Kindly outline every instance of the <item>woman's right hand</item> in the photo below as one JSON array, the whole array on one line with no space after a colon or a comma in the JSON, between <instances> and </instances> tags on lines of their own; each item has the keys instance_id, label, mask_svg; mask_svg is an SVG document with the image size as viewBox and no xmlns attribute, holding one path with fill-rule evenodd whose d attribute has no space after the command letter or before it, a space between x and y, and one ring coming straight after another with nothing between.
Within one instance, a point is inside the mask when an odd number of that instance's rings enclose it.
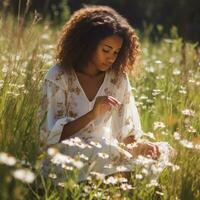
<instances>
[{"instance_id":1,"label":"woman's right hand","mask_svg":"<svg viewBox=\"0 0 200 200\"><path fill-rule=\"evenodd\" d=\"M94 114L95 118L110 110L111 110L112 106L115 107L117 107L122 104L115 98L111 96L98 96L96 99L94 106L92 110L93 114Z\"/></svg>"}]
</instances>

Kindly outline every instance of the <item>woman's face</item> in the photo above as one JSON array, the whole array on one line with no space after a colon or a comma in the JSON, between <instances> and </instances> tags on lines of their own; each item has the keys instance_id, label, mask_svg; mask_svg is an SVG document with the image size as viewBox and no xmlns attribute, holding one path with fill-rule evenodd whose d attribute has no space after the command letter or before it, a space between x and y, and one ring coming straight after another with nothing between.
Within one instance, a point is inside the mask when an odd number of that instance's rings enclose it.
<instances>
[{"instance_id":1,"label":"woman's face","mask_svg":"<svg viewBox=\"0 0 200 200\"><path fill-rule=\"evenodd\" d=\"M95 53L93 55L92 59L90 63L91 65L95 66L98 71L105 71L109 69L112 65L116 59L117 57L123 42L123 39L120 37L116 35L111 35L101 40L97 46Z\"/></svg>"}]
</instances>

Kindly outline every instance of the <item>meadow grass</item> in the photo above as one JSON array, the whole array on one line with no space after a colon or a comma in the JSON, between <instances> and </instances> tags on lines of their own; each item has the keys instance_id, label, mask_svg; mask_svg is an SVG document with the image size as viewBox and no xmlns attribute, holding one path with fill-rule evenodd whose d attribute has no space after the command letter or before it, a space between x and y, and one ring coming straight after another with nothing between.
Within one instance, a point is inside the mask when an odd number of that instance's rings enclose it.
<instances>
[{"instance_id":1,"label":"meadow grass","mask_svg":"<svg viewBox=\"0 0 200 200\"><path fill-rule=\"evenodd\" d=\"M49 178L44 178L40 172L41 160L46 154L39 149L39 130L40 120L37 115L40 102L40 90L45 73L54 63L54 51L59 30L46 23L38 23L36 17L32 22L26 23L9 17L5 19L1 18L0 25L0 62L1 66L0 73L0 167L0 199L116 199L168 199L172 200L179 199L200 199L200 119L200 99L199 95L200 87L200 51L197 44L184 42L173 28L170 36L154 43L149 40L148 34L141 37L142 55L137 76L131 76L130 78L141 119L143 129L149 141L167 141L177 150L177 156L173 161L174 165L163 170L157 182L152 182L146 177L141 169L134 169L138 172L132 174L128 183L122 179L115 180L111 178L106 182L93 176L89 181L77 184L73 176L77 169L62 183L55 187L52 181L57 175L52 173Z\"/></svg>"}]
</instances>

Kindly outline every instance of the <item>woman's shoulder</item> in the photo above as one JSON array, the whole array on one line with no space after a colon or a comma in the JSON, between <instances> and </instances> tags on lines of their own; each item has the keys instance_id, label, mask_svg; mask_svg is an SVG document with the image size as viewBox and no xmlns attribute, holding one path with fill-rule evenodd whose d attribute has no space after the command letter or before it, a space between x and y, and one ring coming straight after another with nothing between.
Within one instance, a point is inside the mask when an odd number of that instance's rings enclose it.
<instances>
[{"instance_id":1,"label":"woman's shoulder","mask_svg":"<svg viewBox=\"0 0 200 200\"><path fill-rule=\"evenodd\" d=\"M52 82L61 87L66 88L67 82L67 75L66 71L57 64L56 64L52 66L51 66L45 75L44 79Z\"/></svg>"},{"instance_id":2,"label":"woman's shoulder","mask_svg":"<svg viewBox=\"0 0 200 200\"><path fill-rule=\"evenodd\" d=\"M57 64L56 64L52 66L48 69L48 70L45 76L45 79L50 80L55 80L59 78L58 76L64 75L65 71Z\"/></svg>"}]
</instances>

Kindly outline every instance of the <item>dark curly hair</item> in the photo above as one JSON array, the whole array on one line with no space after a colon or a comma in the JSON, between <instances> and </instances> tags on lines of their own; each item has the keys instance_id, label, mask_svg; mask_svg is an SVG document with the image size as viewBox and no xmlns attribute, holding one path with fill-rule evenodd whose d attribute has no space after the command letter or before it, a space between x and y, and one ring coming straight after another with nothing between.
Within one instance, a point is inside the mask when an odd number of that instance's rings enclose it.
<instances>
[{"instance_id":1,"label":"dark curly hair","mask_svg":"<svg viewBox=\"0 0 200 200\"><path fill-rule=\"evenodd\" d=\"M99 42L104 38L111 35L118 35L123 39L123 43L119 53L112 67L116 72L121 72L123 73L132 72L136 63L138 56L140 52L140 45L136 34L134 29L130 26L126 19L124 18L113 9L107 6L99 6L89 5L91 6L86 6L75 12L64 26L61 32L56 52L56 58L59 65L66 70L72 67L76 69L81 69L86 65L93 54Z\"/></svg>"}]
</instances>

